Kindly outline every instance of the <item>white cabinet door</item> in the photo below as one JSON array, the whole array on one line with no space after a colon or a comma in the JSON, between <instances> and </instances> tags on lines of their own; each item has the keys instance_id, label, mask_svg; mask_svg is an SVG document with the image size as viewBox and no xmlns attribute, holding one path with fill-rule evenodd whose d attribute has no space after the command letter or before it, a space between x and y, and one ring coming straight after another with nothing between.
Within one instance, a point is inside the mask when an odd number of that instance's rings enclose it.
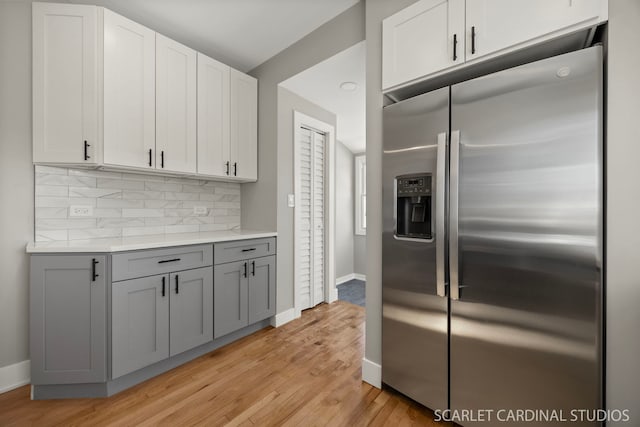
<instances>
[{"instance_id":1,"label":"white cabinet door","mask_svg":"<svg viewBox=\"0 0 640 427\"><path fill-rule=\"evenodd\" d=\"M155 32L141 25L105 9L104 16L104 163L112 165L145 168L154 167L153 158L155 141Z\"/></svg>"},{"instance_id":2,"label":"white cabinet door","mask_svg":"<svg viewBox=\"0 0 640 427\"><path fill-rule=\"evenodd\" d=\"M197 158L196 133L196 76L197 60L196 51L159 34L156 34L156 169L162 169L175 172L195 173Z\"/></svg>"},{"instance_id":3,"label":"white cabinet door","mask_svg":"<svg viewBox=\"0 0 640 427\"><path fill-rule=\"evenodd\" d=\"M94 164L98 162L99 143L98 130L98 45L97 7L93 6L40 3L33 3L33 161L39 163Z\"/></svg>"},{"instance_id":4,"label":"white cabinet door","mask_svg":"<svg viewBox=\"0 0 640 427\"><path fill-rule=\"evenodd\" d=\"M257 79L233 69L230 70L230 121L231 127L230 131L231 147L231 170L230 175L245 180L253 181L257 180Z\"/></svg>"},{"instance_id":5,"label":"white cabinet door","mask_svg":"<svg viewBox=\"0 0 640 427\"><path fill-rule=\"evenodd\" d=\"M606 3L600 0L466 0L467 60L490 54L538 38L551 36L555 33L576 25L585 24L590 21L594 24L607 17L601 17L602 11L606 16Z\"/></svg>"},{"instance_id":6,"label":"white cabinet door","mask_svg":"<svg viewBox=\"0 0 640 427\"><path fill-rule=\"evenodd\" d=\"M465 41L464 33L465 29L464 16L465 0L421 0L383 20L383 68L382 87L386 89L445 69L455 65L464 63Z\"/></svg>"},{"instance_id":7,"label":"white cabinet door","mask_svg":"<svg viewBox=\"0 0 640 427\"><path fill-rule=\"evenodd\" d=\"M230 79L230 67L202 54L198 53L197 113L198 117L197 130L197 149L198 153L197 166L197 174L225 177L230 173L230 138L229 134L230 122L229 107Z\"/></svg>"}]
</instances>

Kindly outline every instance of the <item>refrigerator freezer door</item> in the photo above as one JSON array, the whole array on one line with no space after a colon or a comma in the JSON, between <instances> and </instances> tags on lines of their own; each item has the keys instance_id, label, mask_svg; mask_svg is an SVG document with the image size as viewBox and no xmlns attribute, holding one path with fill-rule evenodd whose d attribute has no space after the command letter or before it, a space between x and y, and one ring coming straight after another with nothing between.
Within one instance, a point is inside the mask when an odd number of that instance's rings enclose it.
<instances>
[{"instance_id":1,"label":"refrigerator freezer door","mask_svg":"<svg viewBox=\"0 0 640 427\"><path fill-rule=\"evenodd\" d=\"M459 187L451 190L451 198L458 197L459 300L451 300L450 383L451 409L525 409L562 411L564 418L571 419L571 409L595 409L601 406L602 189L602 70L601 48L595 47L518 67L457 85L452 87L452 131L460 130L459 159ZM494 412L494 421L483 425L500 425ZM510 421L508 425L533 425ZM571 425L596 425L578 422Z\"/></svg>"},{"instance_id":2,"label":"refrigerator freezer door","mask_svg":"<svg viewBox=\"0 0 640 427\"><path fill-rule=\"evenodd\" d=\"M382 276L383 298L382 341L382 381L426 406L435 409L447 407L448 379L448 302L444 294L445 250L445 205L446 145L449 120L449 87L384 108L383 190L383 255ZM424 216L431 218L430 239L414 239L395 236L396 191L402 191L406 200L406 192L416 191L424 194L423 182L430 182L431 201L429 214ZM404 176L401 187L396 190L396 179ZM409 198L408 203L418 203L419 197ZM418 188L410 188L413 181Z\"/></svg>"}]
</instances>

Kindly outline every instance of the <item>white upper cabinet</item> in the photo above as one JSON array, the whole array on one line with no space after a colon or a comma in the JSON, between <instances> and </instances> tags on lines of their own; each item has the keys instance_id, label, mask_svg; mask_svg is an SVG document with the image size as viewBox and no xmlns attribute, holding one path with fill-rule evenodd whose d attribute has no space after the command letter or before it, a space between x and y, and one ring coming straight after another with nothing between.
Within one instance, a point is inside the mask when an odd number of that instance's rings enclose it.
<instances>
[{"instance_id":1,"label":"white upper cabinet","mask_svg":"<svg viewBox=\"0 0 640 427\"><path fill-rule=\"evenodd\" d=\"M383 20L383 43L382 90L392 90L415 81L423 80L462 68L468 64L490 59L582 30L590 29L607 20L607 0L421 0Z\"/></svg>"},{"instance_id":2,"label":"white upper cabinet","mask_svg":"<svg viewBox=\"0 0 640 427\"><path fill-rule=\"evenodd\" d=\"M173 172L196 173L197 154L196 137L196 78L197 56L195 51L164 36L156 33L156 157L156 167Z\"/></svg>"},{"instance_id":3,"label":"white upper cabinet","mask_svg":"<svg viewBox=\"0 0 640 427\"><path fill-rule=\"evenodd\" d=\"M570 27L585 23L592 25L600 21L601 14L606 12L602 0L466 0L466 23L469 39L467 53L467 60L486 55L541 37L552 36L554 32L558 32ZM473 47L471 40L473 36Z\"/></svg>"},{"instance_id":4,"label":"white upper cabinet","mask_svg":"<svg viewBox=\"0 0 640 427\"><path fill-rule=\"evenodd\" d=\"M198 121L197 126L197 147L198 151L197 168L198 174L205 175L223 177L229 176L230 168L230 139L229 135L230 123L229 105L230 99L230 67L202 54L198 53L197 100Z\"/></svg>"},{"instance_id":5,"label":"white upper cabinet","mask_svg":"<svg viewBox=\"0 0 640 427\"><path fill-rule=\"evenodd\" d=\"M421 0L383 20L383 38L382 42L383 56L383 88L388 88L450 67L464 62L465 43L464 30L464 0Z\"/></svg>"},{"instance_id":6,"label":"white upper cabinet","mask_svg":"<svg viewBox=\"0 0 640 427\"><path fill-rule=\"evenodd\" d=\"M155 147L155 32L126 18L104 9L104 164L150 169L155 166L153 159Z\"/></svg>"},{"instance_id":7,"label":"white upper cabinet","mask_svg":"<svg viewBox=\"0 0 640 427\"><path fill-rule=\"evenodd\" d=\"M42 3L33 3L33 162L41 163L97 164L100 145L98 129L98 15L96 6L88 6Z\"/></svg>"},{"instance_id":8,"label":"white upper cabinet","mask_svg":"<svg viewBox=\"0 0 640 427\"><path fill-rule=\"evenodd\" d=\"M257 79L233 69L230 70L230 127L231 151L230 156L231 162L229 175L244 180L253 181L257 180Z\"/></svg>"},{"instance_id":9,"label":"white upper cabinet","mask_svg":"<svg viewBox=\"0 0 640 427\"><path fill-rule=\"evenodd\" d=\"M138 171L215 178L238 182L257 181L257 80L103 7L69 4L41 3L33 2L33 163Z\"/></svg>"}]
</instances>

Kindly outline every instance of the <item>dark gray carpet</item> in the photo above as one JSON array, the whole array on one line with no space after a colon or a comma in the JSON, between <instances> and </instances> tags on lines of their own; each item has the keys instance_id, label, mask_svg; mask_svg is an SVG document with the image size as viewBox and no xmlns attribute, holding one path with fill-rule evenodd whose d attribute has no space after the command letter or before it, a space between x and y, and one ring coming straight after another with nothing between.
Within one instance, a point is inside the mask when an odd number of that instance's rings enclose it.
<instances>
[{"instance_id":1,"label":"dark gray carpet","mask_svg":"<svg viewBox=\"0 0 640 427\"><path fill-rule=\"evenodd\" d=\"M365 308L365 282L357 279L353 279L349 281L337 286L338 294L338 299L352 303L360 306Z\"/></svg>"}]
</instances>

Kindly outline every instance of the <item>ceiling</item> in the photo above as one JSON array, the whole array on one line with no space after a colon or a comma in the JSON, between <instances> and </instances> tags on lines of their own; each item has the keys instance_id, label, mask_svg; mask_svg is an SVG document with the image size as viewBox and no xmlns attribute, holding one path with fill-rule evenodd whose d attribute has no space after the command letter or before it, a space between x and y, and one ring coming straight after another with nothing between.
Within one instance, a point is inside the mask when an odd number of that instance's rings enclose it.
<instances>
[{"instance_id":1,"label":"ceiling","mask_svg":"<svg viewBox=\"0 0 640 427\"><path fill-rule=\"evenodd\" d=\"M73 3L90 3L105 7L144 25L162 34L244 72L251 70L291 45L323 24L357 3L357 0L177 0L67 0Z\"/></svg>"},{"instance_id":2,"label":"ceiling","mask_svg":"<svg viewBox=\"0 0 640 427\"><path fill-rule=\"evenodd\" d=\"M363 153L366 147L365 94L365 42L363 41L304 71L284 81L280 85L319 106L336 114L337 118L336 138L346 146L354 153ZM351 92L342 90L339 85L344 82L353 82L357 84L357 88Z\"/></svg>"}]
</instances>

